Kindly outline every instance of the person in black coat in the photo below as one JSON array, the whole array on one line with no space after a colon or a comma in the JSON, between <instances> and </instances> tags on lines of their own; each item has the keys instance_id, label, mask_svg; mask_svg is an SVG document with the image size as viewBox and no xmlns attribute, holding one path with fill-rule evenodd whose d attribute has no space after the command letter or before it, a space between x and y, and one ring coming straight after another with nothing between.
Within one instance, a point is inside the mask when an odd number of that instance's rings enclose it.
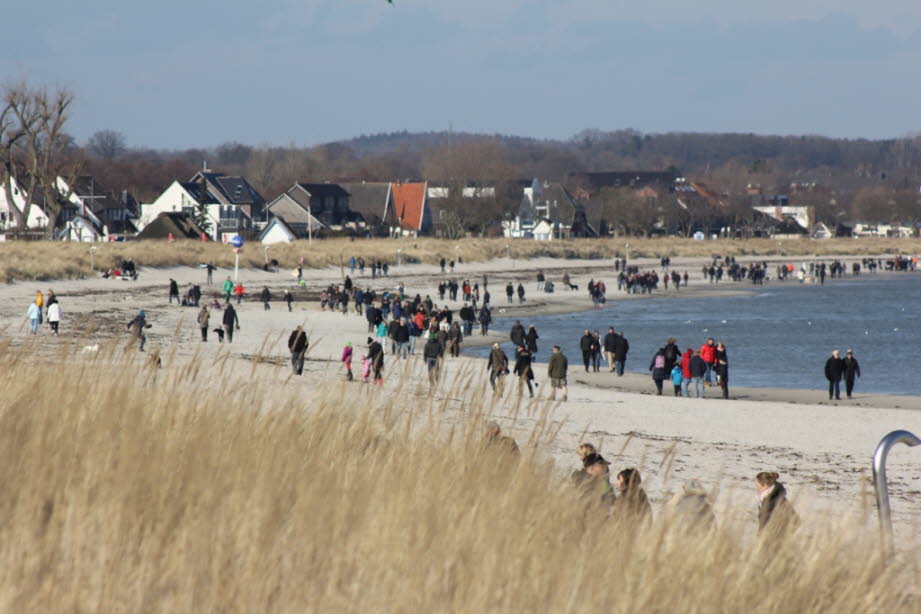
<instances>
[{"instance_id":1,"label":"person in black coat","mask_svg":"<svg viewBox=\"0 0 921 614\"><path fill-rule=\"evenodd\" d=\"M229 343L232 343L234 331L240 329L238 317L235 309L232 304L228 303L223 312L222 324Z\"/></svg>"},{"instance_id":2,"label":"person in black coat","mask_svg":"<svg viewBox=\"0 0 921 614\"><path fill-rule=\"evenodd\" d=\"M594 338L589 329L585 329L584 333L580 340L580 350L582 351L583 361L586 372L589 372L589 369L592 357L592 352L595 342Z\"/></svg>"},{"instance_id":3,"label":"person in black coat","mask_svg":"<svg viewBox=\"0 0 921 614\"><path fill-rule=\"evenodd\" d=\"M728 386L728 375L729 369L728 360L728 356L725 345L721 342L717 344L715 356L716 363L715 368L717 374L718 384L722 389L722 394L724 399L729 399Z\"/></svg>"},{"instance_id":4,"label":"person in black coat","mask_svg":"<svg viewBox=\"0 0 921 614\"><path fill-rule=\"evenodd\" d=\"M531 382L534 378L531 366L533 359L532 355L524 345L517 346L517 358L514 367L514 373L519 377L519 395L521 391L522 384L526 384L531 398L534 396Z\"/></svg>"},{"instance_id":5,"label":"person in black coat","mask_svg":"<svg viewBox=\"0 0 921 614\"><path fill-rule=\"evenodd\" d=\"M271 294L267 286L264 287L261 293L261 299L264 305L264 310L266 311L270 310L270 306Z\"/></svg>"},{"instance_id":6,"label":"person in black coat","mask_svg":"<svg viewBox=\"0 0 921 614\"><path fill-rule=\"evenodd\" d=\"M825 376L829 383L829 400L835 399L840 401L840 381L845 370L844 360L840 357L840 353L837 349L832 352L832 356L826 361L825 368Z\"/></svg>"},{"instance_id":7,"label":"person in black coat","mask_svg":"<svg viewBox=\"0 0 921 614\"><path fill-rule=\"evenodd\" d=\"M525 345L531 356L532 363L535 360L538 349L537 341L539 338L535 325L530 325L525 339L526 343Z\"/></svg>"},{"instance_id":8,"label":"person in black coat","mask_svg":"<svg viewBox=\"0 0 921 614\"><path fill-rule=\"evenodd\" d=\"M526 345L526 333L524 328L520 321L516 321L512 327L510 333L510 339L515 346L517 347Z\"/></svg>"},{"instance_id":9,"label":"person in black coat","mask_svg":"<svg viewBox=\"0 0 921 614\"><path fill-rule=\"evenodd\" d=\"M779 475L775 472L760 472L755 479L755 488L760 500L759 513L759 534L768 529L770 534L777 535L796 528L799 522L798 516L788 500L784 486L778 481Z\"/></svg>"},{"instance_id":10,"label":"person in black coat","mask_svg":"<svg viewBox=\"0 0 921 614\"><path fill-rule=\"evenodd\" d=\"M370 360L373 373L373 383L376 385L383 385L382 374L384 364L384 351L382 345L377 341L369 337L368 340L369 347L367 357Z\"/></svg>"},{"instance_id":11,"label":"person in black coat","mask_svg":"<svg viewBox=\"0 0 921 614\"><path fill-rule=\"evenodd\" d=\"M617 334L614 345L614 365L618 376L622 376L624 372L625 363L629 349L629 343L626 339L623 333L618 334Z\"/></svg>"},{"instance_id":12,"label":"person in black coat","mask_svg":"<svg viewBox=\"0 0 921 614\"><path fill-rule=\"evenodd\" d=\"M608 363L609 371L613 372L615 370L614 363L614 354L617 336L613 327L610 327L603 340L603 349Z\"/></svg>"},{"instance_id":13,"label":"person in black coat","mask_svg":"<svg viewBox=\"0 0 921 614\"><path fill-rule=\"evenodd\" d=\"M297 375L301 375L303 370L305 355L309 344L307 339L307 335L302 326L297 326L295 330L290 335L288 341L288 347L291 354L291 361L293 372Z\"/></svg>"},{"instance_id":14,"label":"person in black coat","mask_svg":"<svg viewBox=\"0 0 921 614\"><path fill-rule=\"evenodd\" d=\"M856 377L860 377L861 374L859 364L853 354L853 350L847 349L846 356L843 360L844 366L844 376L847 398L851 399Z\"/></svg>"},{"instance_id":15,"label":"person in black coat","mask_svg":"<svg viewBox=\"0 0 921 614\"><path fill-rule=\"evenodd\" d=\"M666 345L664 348L666 363L665 365L666 373L670 373L675 364L679 359L681 352L680 348L677 346L675 338L671 337L667 341Z\"/></svg>"},{"instance_id":16,"label":"person in black coat","mask_svg":"<svg viewBox=\"0 0 921 614\"><path fill-rule=\"evenodd\" d=\"M662 395L663 381L667 377L668 373L665 368L665 352L664 348L660 348L653 357L649 368L657 390L657 395Z\"/></svg>"}]
</instances>

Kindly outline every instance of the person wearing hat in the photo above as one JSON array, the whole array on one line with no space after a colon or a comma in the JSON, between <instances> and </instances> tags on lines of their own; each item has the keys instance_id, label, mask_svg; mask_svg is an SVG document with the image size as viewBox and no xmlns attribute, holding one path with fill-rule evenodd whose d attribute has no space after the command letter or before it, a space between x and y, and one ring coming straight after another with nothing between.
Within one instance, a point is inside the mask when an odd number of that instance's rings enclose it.
<instances>
[{"instance_id":1,"label":"person wearing hat","mask_svg":"<svg viewBox=\"0 0 921 614\"><path fill-rule=\"evenodd\" d=\"M598 501L604 506L610 508L614 506L616 502L616 495L609 479L609 467L610 463L603 458L599 453L594 452L587 455L583 460L583 465L587 478L584 483L585 485L585 494L590 497L599 496Z\"/></svg>"},{"instance_id":2,"label":"person wearing hat","mask_svg":"<svg viewBox=\"0 0 921 614\"><path fill-rule=\"evenodd\" d=\"M843 360L845 385L847 398L851 399L856 377L860 377L860 369L858 361L855 357L852 349L847 349L846 356Z\"/></svg>"},{"instance_id":3,"label":"person wearing hat","mask_svg":"<svg viewBox=\"0 0 921 614\"><path fill-rule=\"evenodd\" d=\"M144 351L144 346L146 342L146 335L144 334L144 330L152 326L146 322L146 313L142 309L137 316L128 323L127 328L131 335L132 341L136 340L139 341L139 351Z\"/></svg>"}]
</instances>

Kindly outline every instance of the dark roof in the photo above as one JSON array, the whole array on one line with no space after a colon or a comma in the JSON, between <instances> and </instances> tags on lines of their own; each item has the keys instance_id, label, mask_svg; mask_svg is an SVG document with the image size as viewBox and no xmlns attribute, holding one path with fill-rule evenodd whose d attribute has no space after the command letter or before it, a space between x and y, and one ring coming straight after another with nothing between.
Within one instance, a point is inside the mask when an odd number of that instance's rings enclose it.
<instances>
[{"instance_id":1,"label":"dark roof","mask_svg":"<svg viewBox=\"0 0 921 614\"><path fill-rule=\"evenodd\" d=\"M162 212L137 235L137 239L166 239L171 234L177 239L199 239L204 231L193 221L189 215L179 212Z\"/></svg>"},{"instance_id":2,"label":"dark roof","mask_svg":"<svg viewBox=\"0 0 921 614\"><path fill-rule=\"evenodd\" d=\"M672 171L613 171L611 172L576 172L567 174L567 185L578 185L592 191L597 191L603 188L627 187L638 188L649 186L658 186L672 188L676 177Z\"/></svg>"},{"instance_id":3,"label":"dark roof","mask_svg":"<svg viewBox=\"0 0 921 614\"><path fill-rule=\"evenodd\" d=\"M383 182L344 183L339 185L350 194L349 207L352 211L359 213L369 225L377 225L385 221L385 217L392 215L390 208L391 195L390 183Z\"/></svg>"},{"instance_id":4,"label":"dark roof","mask_svg":"<svg viewBox=\"0 0 921 614\"><path fill-rule=\"evenodd\" d=\"M264 198L251 186L245 178L238 176L227 176L220 172L206 171L199 171L188 183L200 183L201 177L204 176L210 189L216 192L214 203L219 202L223 204L240 205L261 204L265 202Z\"/></svg>"},{"instance_id":5,"label":"dark roof","mask_svg":"<svg viewBox=\"0 0 921 614\"><path fill-rule=\"evenodd\" d=\"M792 218L786 218L777 225L774 230L774 234L808 234L808 230L802 227L797 221Z\"/></svg>"},{"instance_id":6,"label":"dark roof","mask_svg":"<svg viewBox=\"0 0 921 614\"><path fill-rule=\"evenodd\" d=\"M299 183L295 184L313 197L322 198L330 196L335 197L348 197L349 193L338 184L332 183Z\"/></svg>"},{"instance_id":7,"label":"dark roof","mask_svg":"<svg viewBox=\"0 0 921 614\"><path fill-rule=\"evenodd\" d=\"M213 196L209 190L206 190L206 197L203 203L201 193L201 183L196 182L179 183L199 204L219 204L219 200Z\"/></svg>"}]
</instances>

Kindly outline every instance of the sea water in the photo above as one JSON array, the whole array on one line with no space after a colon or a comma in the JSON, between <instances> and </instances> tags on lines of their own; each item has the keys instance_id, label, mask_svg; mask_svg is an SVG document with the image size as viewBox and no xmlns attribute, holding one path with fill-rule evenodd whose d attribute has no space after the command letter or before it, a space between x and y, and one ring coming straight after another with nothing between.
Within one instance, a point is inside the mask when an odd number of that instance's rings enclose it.
<instances>
[{"instance_id":1,"label":"sea water","mask_svg":"<svg viewBox=\"0 0 921 614\"><path fill-rule=\"evenodd\" d=\"M664 346L668 337L675 337L682 352L688 347L698 349L709 336L726 345L729 358L731 386L827 389L823 366L833 350L853 349L862 373L855 391L907 395L921 395L921 272L827 280L825 285L803 284L793 280L752 287L748 282L719 284L748 292L744 295L683 298L672 289L657 292L652 298L618 301L621 292L609 290L606 308L569 314L520 318L525 328L534 323L540 336L537 360L547 362L552 345L560 345L572 369L583 369L579 342L585 328L599 331L602 339L611 325L631 343L625 370L646 373L656 350ZM491 329L508 333L516 318L494 317ZM474 348L468 353L486 357L490 348ZM509 341L502 345L512 361L514 350ZM587 307L591 305L586 291L581 291ZM692 287L710 283L691 280Z\"/></svg>"}]
</instances>

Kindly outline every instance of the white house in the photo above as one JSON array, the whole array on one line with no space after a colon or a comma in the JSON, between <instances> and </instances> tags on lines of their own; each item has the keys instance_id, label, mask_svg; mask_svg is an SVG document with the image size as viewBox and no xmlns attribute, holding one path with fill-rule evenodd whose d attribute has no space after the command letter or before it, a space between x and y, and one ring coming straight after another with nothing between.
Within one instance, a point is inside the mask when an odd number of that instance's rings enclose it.
<instances>
[{"instance_id":1,"label":"white house","mask_svg":"<svg viewBox=\"0 0 921 614\"><path fill-rule=\"evenodd\" d=\"M260 235L258 240L265 245L270 245L280 243L289 243L297 239L302 238L280 217L274 217L266 226Z\"/></svg>"},{"instance_id":2,"label":"white house","mask_svg":"<svg viewBox=\"0 0 921 614\"><path fill-rule=\"evenodd\" d=\"M12 216L5 186L0 186L0 230L7 230L16 228L15 220ZM27 221L27 228L35 230L46 228L49 224L49 220L43 209L36 204L33 203L29 210ZM21 211L24 206L26 201L25 192L14 178L11 178L12 203Z\"/></svg>"},{"instance_id":3,"label":"white house","mask_svg":"<svg viewBox=\"0 0 921 614\"><path fill-rule=\"evenodd\" d=\"M234 235L250 233L265 226L265 202L261 195L242 177L231 177L205 169L197 173L187 182L174 181L153 203L141 205L141 217L138 225L140 231L161 213L182 212L193 215L200 205L204 205L207 219L210 223L208 233L213 240L221 241L228 240ZM204 181L205 188L202 195L202 185Z\"/></svg>"}]
</instances>

